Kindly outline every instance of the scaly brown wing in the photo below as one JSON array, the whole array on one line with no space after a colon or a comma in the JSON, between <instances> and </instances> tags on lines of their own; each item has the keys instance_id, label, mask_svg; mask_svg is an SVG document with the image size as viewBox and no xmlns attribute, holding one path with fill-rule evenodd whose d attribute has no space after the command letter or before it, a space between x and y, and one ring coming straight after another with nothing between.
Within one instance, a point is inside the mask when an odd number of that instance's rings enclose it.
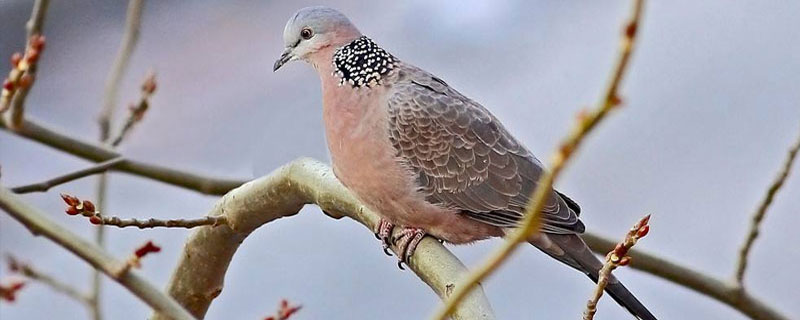
<instances>
[{"instance_id":1,"label":"scaly brown wing","mask_svg":"<svg viewBox=\"0 0 800 320\"><path fill-rule=\"evenodd\" d=\"M516 227L521 219L527 202L543 170L541 163L505 129L502 125L488 110L449 87L445 82L420 69L407 65L401 65L388 102L390 122L390 137L398 155L417 176L419 188L429 202L457 210L477 221L501 227ZM543 211L543 231L550 233L581 233L585 228L578 218L579 208L575 202L551 190Z\"/></svg>"}]
</instances>

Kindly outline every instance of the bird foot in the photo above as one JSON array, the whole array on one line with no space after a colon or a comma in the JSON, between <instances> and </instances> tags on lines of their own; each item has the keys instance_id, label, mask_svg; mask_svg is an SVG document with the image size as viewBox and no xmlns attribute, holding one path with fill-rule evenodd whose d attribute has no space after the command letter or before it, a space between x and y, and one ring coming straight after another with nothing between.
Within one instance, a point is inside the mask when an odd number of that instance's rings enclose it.
<instances>
[{"instance_id":1,"label":"bird foot","mask_svg":"<svg viewBox=\"0 0 800 320\"><path fill-rule=\"evenodd\" d=\"M392 232L394 228L393 224L382 218L376 227L375 234L377 239L381 240L383 248L384 253L389 256L393 256L390 249L390 244Z\"/></svg>"},{"instance_id":2,"label":"bird foot","mask_svg":"<svg viewBox=\"0 0 800 320\"><path fill-rule=\"evenodd\" d=\"M426 232L419 228L409 227L405 227L398 235L392 238L392 243L396 245L400 253L399 256L398 267L402 270L406 269L401 265L405 264L408 265L410 259L421 240L426 236Z\"/></svg>"}]
</instances>

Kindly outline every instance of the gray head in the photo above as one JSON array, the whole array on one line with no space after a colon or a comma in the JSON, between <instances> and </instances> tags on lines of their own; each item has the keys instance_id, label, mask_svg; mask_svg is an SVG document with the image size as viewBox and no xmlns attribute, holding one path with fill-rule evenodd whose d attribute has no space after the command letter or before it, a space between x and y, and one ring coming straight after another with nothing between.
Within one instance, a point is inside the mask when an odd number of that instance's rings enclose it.
<instances>
[{"instance_id":1,"label":"gray head","mask_svg":"<svg viewBox=\"0 0 800 320\"><path fill-rule=\"evenodd\" d=\"M281 56L274 64L274 72L287 62L300 59L305 60L311 60L318 51L332 46L336 47L348 43L362 35L345 15L334 9L322 6L302 8L291 17L285 27L283 36L285 49Z\"/></svg>"}]
</instances>

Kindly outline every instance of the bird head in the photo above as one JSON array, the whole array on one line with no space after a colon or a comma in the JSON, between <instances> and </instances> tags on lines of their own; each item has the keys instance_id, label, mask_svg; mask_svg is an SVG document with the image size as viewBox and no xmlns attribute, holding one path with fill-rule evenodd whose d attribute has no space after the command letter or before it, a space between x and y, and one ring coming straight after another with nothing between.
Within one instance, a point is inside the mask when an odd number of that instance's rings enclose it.
<instances>
[{"instance_id":1,"label":"bird head","mask_svg":"<svg viewBox=\"0 0 800 320\"><path fill-rule=\"evenodd\" d=\"M282 66L291 61L298 60L313 61L316 54L327 48L344 45L361 36L359 31L346 16L334 9L322 6L302 8L291 17L285 27L283 37L285 49L274 65L273 71L277 71Z\"/></svg>"}]
</instances>

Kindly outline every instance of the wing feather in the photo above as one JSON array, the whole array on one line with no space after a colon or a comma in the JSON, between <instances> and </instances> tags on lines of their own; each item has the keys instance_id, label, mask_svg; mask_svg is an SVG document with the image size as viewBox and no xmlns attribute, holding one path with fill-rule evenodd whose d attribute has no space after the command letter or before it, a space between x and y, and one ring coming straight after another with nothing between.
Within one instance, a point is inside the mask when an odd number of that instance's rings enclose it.
<instances>
[{"instance_id":1,"label":"wing feather","mask_svg":"<svg viewBox=\"0 0 800 320\"><path fill-rule=\"evenodd\" d=\"M541 163L507 131L497 119L481 105L467 98L448 86L445 82L417 68L406 65L399 69L398 80L392 86L392 92L388 101L390 121L390 138L399 156L418 178L419 190L425 194L427 200L444 207L456 209L472 219L500 227L516 227L521 219L529 197L543 171ZM575 202L559 193L551 190L543 210L544 231L554 233L583 233L584 227L578 218L579 208Z\"/></svg>"}]
</instances>

